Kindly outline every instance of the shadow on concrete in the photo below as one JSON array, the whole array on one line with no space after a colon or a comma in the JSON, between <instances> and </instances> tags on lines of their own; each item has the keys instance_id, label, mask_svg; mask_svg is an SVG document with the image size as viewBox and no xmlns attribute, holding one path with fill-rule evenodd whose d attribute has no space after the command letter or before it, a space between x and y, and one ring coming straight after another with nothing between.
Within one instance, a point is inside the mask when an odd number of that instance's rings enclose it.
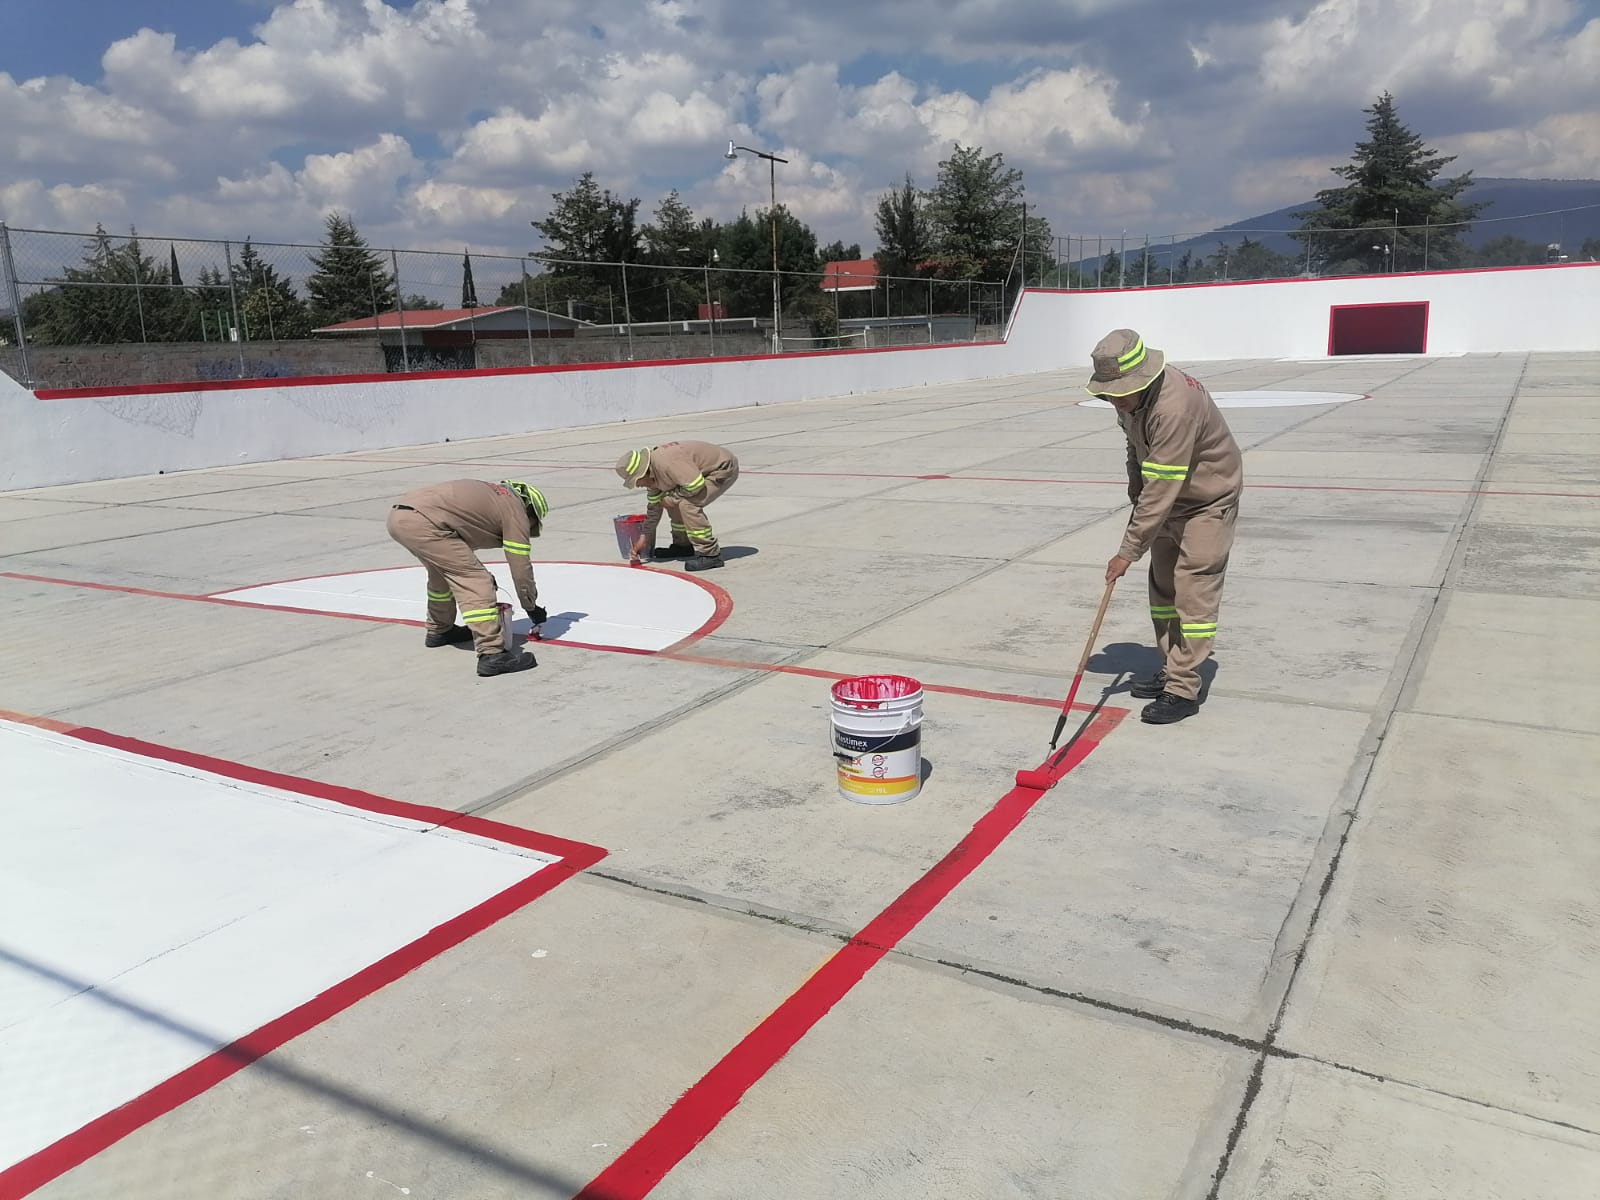
<instances>
[{"instance_id":1,"label":"shadow on concrete","mask_svg":"<svg viewBox=\"0 0 1600 1200\"><path fill-rule=\"evenodd\" d=\"M721 549L721 555L726 560L735 560L760 554L756 547L723 545Z\"/></svg>"},{"instance_id":2,"label":"shadow on concrete","mask_svg":"<svg viewBox=\"0 0 1600 1200\"><path fill-rule=\"evenodd\" d=\"M1126 692L1136 679L1152 677L1163 665L1162 656L1154 646L1134 643L1113 643L1090 657L1086 666L1087 671L1118 676L1127 675L1126 683L1118 679L1107 691ZM1201 686L1198 699L1201 704L1205 703L1219 668L1217 659L1214 655L1200 666Z\"/></svg>"},{"instance_id":3,"label":"shadow on concrete","mask_svg":"<svg viewBox=\"0 0 1600 1200\"><path fill-rule=\"evenodd\" d=\"M924 757L920 762L920 782L924 784L933 776L935 768L931 760Z\"/></svg>"},{"instance_id":4,"label":"shadow on concrete","mask_svg":"<svg viewBox=\"0 0 1600 1200\"><path fill-rule=\"evenodd\" d=\"M108 1007L192 1043L206 1056L214 1054L333 1102L349 1111L364 1115L385 1128L406 1132L444 1152L472 1159L477 1164L550 1194L575 1195L589 1180L565 1177L507 1150L456 1131L445 1130L381 1100L324 1079L281 1059L280 1054L292 1041L264 1055L250 1048L251 1036L232 1041L201 1030L122 997L101 984L71 976L0 945L0 962L72 991L74 996Z\"/></svg>"}]
</instances>

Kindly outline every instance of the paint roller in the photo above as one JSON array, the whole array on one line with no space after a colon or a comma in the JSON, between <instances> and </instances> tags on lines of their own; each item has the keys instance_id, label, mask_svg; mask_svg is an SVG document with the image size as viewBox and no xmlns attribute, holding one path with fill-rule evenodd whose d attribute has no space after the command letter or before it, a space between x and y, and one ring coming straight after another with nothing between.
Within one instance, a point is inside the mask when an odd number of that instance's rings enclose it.
<instances>
[{"instance_id":1,"label":"paint roller","mask_svg":"<svg viewBox=\"0 0 1600 1200\"><path fill-rule=\"evenodd\" d=\"M1079 661L1076 673L1056 724L1050 743L1050 752L1054 752L1081 682L1089 656L1097 639L1099 630L1115 585L1116 579L1110 579L1107 583L1088 638ZM1055 782L1051 769L1054 764L1047 758L1046 763L1037 768L1016 771L1015 782L1018 787L1042 791L1052 788Z\"/></svg>"}]
</instances>

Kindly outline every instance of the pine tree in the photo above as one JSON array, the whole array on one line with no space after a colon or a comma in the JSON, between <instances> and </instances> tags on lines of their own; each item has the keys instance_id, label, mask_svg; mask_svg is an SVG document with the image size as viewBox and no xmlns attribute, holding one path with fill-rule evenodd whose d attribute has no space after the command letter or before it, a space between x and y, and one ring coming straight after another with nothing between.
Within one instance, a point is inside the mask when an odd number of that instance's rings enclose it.
<instances>
[{"instance_id":1,"label":"pine tree","mask_svg":"<svg viewBox=\"0 0 1600 1200\"><path fill-rule=\"evenodd\" d=\"M1457 199L1472 184L1471 171L1435 183L1441 170L1456 159L1425 148L1423 141L1400 121L1392 95L1386 91L1366 112L1368 139L1357 144L1351 162L1331 169L1347 183L1317 192L1317 207L1292 214L1303 223L1291 236L1307 245L1313 270L1321 271L1351 263L1369 271L1422 265L1425 239L1429 266L1447 266L1459 262L1464 252L1460 239L1472 220L1488 204Z\"/></svg>"},{"instance_id":2,"label":"pine tree","mask_svg":"<svg viewBox=\"0 0 1600 1200\"><path fill-rule=\"evenodd\" d=\"M307 337L312 327L311 316L304 301L298 296L289 282L278 274L274 266L263 258L247 237L233 266L233 292L238 304L243 330L241 335L251 340L287 340Z\"/></svg>"},{"instance_id":3,"label":"pine tree","mask_svg":"<svg viewBox=\"0 0 1600 1200\"><path fill-rule=\"evenodd\" d=\"M306 280L311 299L311 318L316 327L393 311L396 303L395 282L384 266L381 256L369 248L349 217L331 212L325 219L326 231L321 250L309 257L315 271Z\"/></svg>"}]
</instances>

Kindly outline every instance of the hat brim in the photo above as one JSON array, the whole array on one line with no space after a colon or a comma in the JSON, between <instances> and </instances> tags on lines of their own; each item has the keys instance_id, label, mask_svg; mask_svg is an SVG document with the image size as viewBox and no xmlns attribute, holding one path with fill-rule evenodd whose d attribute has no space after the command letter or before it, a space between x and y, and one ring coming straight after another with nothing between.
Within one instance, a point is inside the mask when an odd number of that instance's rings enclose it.
<instances>
[{"instance_id":1,"label":"hat brim","mask_svg":"<svg viewBox=\"0 0 1600 1200\"><path fill-rule=\"evenodd\" d=\"M1091 395L1121 397L1134 394L1149 386L1163 371L1165 366L1164 353L1159 350L1147 348L1144 360L1131 372L1112 378L1092 377L1084 387Z\"/></svg>"}]
</instances>

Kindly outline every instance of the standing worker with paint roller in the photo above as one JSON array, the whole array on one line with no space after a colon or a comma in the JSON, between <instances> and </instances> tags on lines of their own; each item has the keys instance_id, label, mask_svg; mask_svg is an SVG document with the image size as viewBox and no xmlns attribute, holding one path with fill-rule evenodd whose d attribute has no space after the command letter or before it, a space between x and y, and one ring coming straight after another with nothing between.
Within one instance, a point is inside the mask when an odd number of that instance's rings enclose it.
<instances>
[{"instance_id":1,"label":"standing worker with paint roller","mask_svg":"<svg viewBox=\"0 0 1600 1200\"><path fill-rule=\"evenodd\" d=\"M517 595L536 628L548 618L545 610L537 604L538 594L531 566L531 539L540 536L549 505L542 492L522 482L507 480L491 483L473 478L428 485L409 492L392 505L386 526L391 537L418 558L427 569L427 647L474 642L478 676L492 676L525 670L537 665L532 653L512 651L510 628L501 622L495 578L472 551L476 549L503 549ZM458 606L464 625L453 624Z\"/></svg>"},{"instance_id":2,"label":"standing worker with paint roller","mask_svg":"<svg viewBox=\"0 0 1600 1200\"><path fill-rule=\"evenodd\" d=\"M1092 350L1093 374L1085 389L1114 406L1128 445L1129 496L1134 506L1118 553L1107 563L1106 582L1117 579L1149 551L1149 604L1157 643L1166 663L1153 678L1136 681L1131 694L1153 702L1140 713L1144 723L1163 724L1179 721L1199 711L1200 667L1211 653L1243 485L1242 453L1204 385L1165 361L1162 351L1146 347L1138 333L1125 327L1108 333Z\"/></svg>"},{"instance_id":3,"label":"standing worker with paint roller","mask_svg":"<svg viewBox=\"0 0 1600 1200\"><path fill-rule=\"evenodd\" d=\"M628 451L620 457L615 468L627 488L647 488L647 510L641 532L633 545L630 561L637 563L648 550L654 560L686 558L685 569L695 572L723 567L720 545L703 509L734 485L740 469L736 456L726 448L700 441L681 441ZM669 514L672 539L668 547L652 549L663 509Z\"/></svg>"}]
</instances>

